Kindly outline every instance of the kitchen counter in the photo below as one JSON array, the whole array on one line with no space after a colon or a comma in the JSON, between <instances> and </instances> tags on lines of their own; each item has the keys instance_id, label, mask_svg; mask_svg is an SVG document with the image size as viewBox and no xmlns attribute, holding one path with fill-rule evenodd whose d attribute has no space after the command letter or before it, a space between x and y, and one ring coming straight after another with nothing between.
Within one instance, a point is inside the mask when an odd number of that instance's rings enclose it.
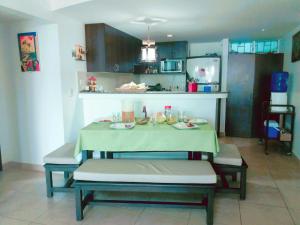
<instances>
[{"instance_id":1,"label":"kitchen counter","mask_svg":"<svg viewBox=\"0 0 300 225\"><path fill-rule=\"evenodd\" d=\"M79 98L83 99L84 98L104 98L102 97L109 98L120 98L120 96L128 98L133 98L140 97L151 98L155 97L166 98L171 97L175 95L180 98L186 98L184 97L193 98L209 98L218 99L227 98L228 96L228 92L213 92L209 93L201 92L192 92L172 91L146 91L148 92L140 93L131 93L111 92L82 92L79 94Z\"/></svg>"},{"instance_id":2,"label":"kitchen counter","mask_svg":"<svg viewBox=\"0 0 300 225\"><path fill-rule=\"evenodd\" d=\"M199 117L207 119L212 126L218 131L218 125L219 117L218 110L220 99L225 99L229 96L227 92L208 93L202 93L198 92L194 93L182 92L174 92L166 91L164 92L156 92L134 93L119 93L115 92L109 93L93 93L87 92L78 94L82 103L83 119L83 124L87 125L92 122L106 118L111 118L113 114L120 113L123 100L129 100L135 103L135 116L139 117L142 111L143 106L146 106L149 117L154 113L164 111L164 106L171 105L174 112L183 112L190 117Z\"/></svg>"}]
</instances>

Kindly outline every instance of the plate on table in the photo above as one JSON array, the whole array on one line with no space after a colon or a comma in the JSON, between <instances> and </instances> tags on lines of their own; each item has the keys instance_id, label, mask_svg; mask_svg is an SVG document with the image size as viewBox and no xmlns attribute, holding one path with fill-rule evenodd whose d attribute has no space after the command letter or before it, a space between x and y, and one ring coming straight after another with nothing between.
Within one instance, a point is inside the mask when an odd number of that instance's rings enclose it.
<instances>
[{"instance_id":1,"label":"plate on table","mask_svg":"<svg viewBox=\"0 0 300 225\"><path fill-rule=\"evenodd\" d=\"M110 128L115 129L132 129L135 125L135 123L114 123L110 125Z\"/></svg>"},{"instance_id":2,"label":"plate on table","mask_svg":"<svg viewBox=\"0 0 300 225\"><path fill-rule=\"evenodd\" d=\"M178 122L180 123L173 124L172 126L178 129L195 129L199 127L198 125L190 123Z\"/></svg>"},{"instance_id":3,"label":"plate on table","mask_svg":"<svg viewBox=\"0 0 300 225\"><path fill-rule=\"evenodd\" d=\"M192 118L194 119L190 119L189 122L189 123L196 124L206 124L209 122L205 119L199 118Z\"/></svg>"}]
</instances>

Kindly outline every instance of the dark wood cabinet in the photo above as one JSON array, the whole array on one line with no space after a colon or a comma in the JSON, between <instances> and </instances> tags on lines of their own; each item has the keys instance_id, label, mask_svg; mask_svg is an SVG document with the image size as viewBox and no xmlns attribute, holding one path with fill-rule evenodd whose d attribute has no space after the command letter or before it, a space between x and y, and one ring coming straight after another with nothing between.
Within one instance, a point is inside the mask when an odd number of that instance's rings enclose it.
<instances>
[{"instance_id":1,"label":"dark wood cabinet","mask_svg":"<svg viewBox=\"0 0 300 225\"><path fill-rule=\"evenodd\" d=\"M177 41L175 42L157 42L157 46L158 58L159 60L168 59L186 59L187 55L187 46L188 46L186 41Z\"/></svg>"},{"instance_id":2,"label":"dark wood cabinet","mask_svg":"<svg viewBox=\"0 0 300 225\"><path fill-rule=\"evenodd\" d=\"M87 71L90 72L133 72L133 65L137 63L140 55L140 51L142 43L141 40L121 31L114 28L108 25L103 23L97 24L85 24L85 31L87 54Z\"/></svg>"},{"instance_id":3,"label":"dark wood cabinet","mask_svg":"<svg viewBox=\"0 0 300 225\"><path fill-rule=\"evenodd\" d=\"M278 71L282 71L283 67L283 54L229 54L227 82L227 88L229 93L227 101L226 118L226 135L238 137L259 137L262 124L262 104L265 100L270 100L271 73Z\"/></svg>"}]
</instances>

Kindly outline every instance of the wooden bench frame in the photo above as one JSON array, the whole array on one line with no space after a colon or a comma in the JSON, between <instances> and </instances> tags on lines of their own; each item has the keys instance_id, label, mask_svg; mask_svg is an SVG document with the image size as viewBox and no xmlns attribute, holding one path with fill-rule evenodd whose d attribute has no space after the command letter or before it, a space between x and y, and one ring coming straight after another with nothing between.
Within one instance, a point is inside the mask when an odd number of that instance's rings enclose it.
<instances>
[{"instance_id":1,"label":"wooden bench frame","mask_svg":"<svg viewBox=\"0 0 300 225\"><path fill-rule=\"evenodd\" d=\"M247 170L248 166L244 159L242 157L242 164L241 166L231 165L220 164L214 163L213 166L215 171L220 178L222 183L221 186L217 186L216 190L217 192L226 193L236 193L240 195L240 200L245 200L246 198L246 188L247 182L246 184L247 176ZM240 173L240 187L236 188L232 187L230 187L226 177L226 175L230 175L232 176L232 180L235 181L237 180L237 174Z\"/></svg>"},{"instance_id":2,"label":"wooden bench frame","mask_svg":"<svg viewBox=\"0 0 300 225\"><path fill-rule=\"evenodd\" d=\"M46 181L47 197L49 198L53 197L54 192L66 192L73 191L73 189L72 185L74 181L73 178L73 172L81 165L79 164L54 164L46 163L44 166L45 169ZM53 179L52 174L54 171L61 172L63 172L65 181L64 185L60 187L56 186L53 186Z\"/></svg>"},{"instance_id":3,"label":"wooden bench frame","mask_svg":"<svg viewBox=\"0 0 300 225\"><path fill-rule=\"evenodd\" d=\"M207 225L213 225L214 204L215 184L173 184L151 183L141 183L107 182L102 182L84 181L76 180L74 183L75 190L76 212L76 217L77 221L81 221L83 218L83 212L84 208L88 205L100 204L104 202L107 203L125 203L148 204L164 204L179 205L200 206L205 207L207 212ZM138 201L116 200L102 200L94 198L94 191L119 191L142 192L159 192L194 193L206 195L200 203L194 202L172 202L150 201Z\"/></svg>"}]
</instances>

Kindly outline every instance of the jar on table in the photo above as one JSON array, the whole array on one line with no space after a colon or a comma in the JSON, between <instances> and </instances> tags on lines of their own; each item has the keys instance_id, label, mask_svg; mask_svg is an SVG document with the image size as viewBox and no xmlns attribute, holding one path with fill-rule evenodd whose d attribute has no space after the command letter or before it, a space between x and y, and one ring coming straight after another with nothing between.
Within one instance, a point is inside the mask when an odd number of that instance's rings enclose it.
<instances>
[{"instance_id":1,"label":"jar on table","mask_svg":"<svg viewBox=\"0 0 300 225\"><path fill-rule=\"evenodd\" d=\"M165 113L167 124L171 125L177 122L176 116L175 115L172 110L172 107L170 106L165 106Z\"/></svg>"}]
</instances>

